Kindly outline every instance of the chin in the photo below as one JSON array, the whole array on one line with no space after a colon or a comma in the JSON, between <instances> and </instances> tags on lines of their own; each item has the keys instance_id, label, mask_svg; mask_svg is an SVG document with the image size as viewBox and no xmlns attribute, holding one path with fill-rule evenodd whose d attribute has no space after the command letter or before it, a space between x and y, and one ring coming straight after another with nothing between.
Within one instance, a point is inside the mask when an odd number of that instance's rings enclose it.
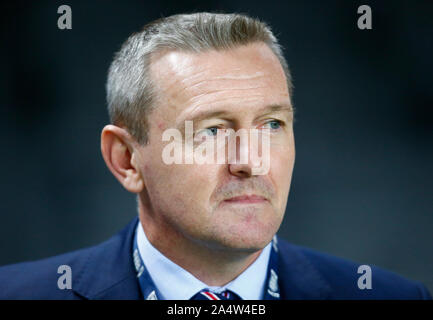
<instances>
[{"instance_id":1,"label":"chin","mask_svg":"<svg viewBox=\"0 0 433 320\"><path fill-rule=\"evenodd\" d=\"M212 218L206 221L201 228L194 228L194 234L190 237L214 250L231 250L247 252L255 252L262 249L269 244L281 225L282 217L274 208L266 207L245 206L241 208L219 208L211 213Z\"/></svg>"},{"instance_id":2,"label":"chin","mask_svg":"<svg viewBox=\"0 0 433 320\"><path fill-rule=\"evenodd\" d=\"M253 253L263 249L272 240L272 236L269 241L248 241L236 242L232 242L229 247L225 247L235 251L239 251L249 253Z\"/></svg>"},{"instance_id":3,"label":"chin","mask_svg":"<svg viewBox=\"0 0 433 320\"><path fill-rule=\"evenodd\" d=\"M259 230L256 228L250 228L246 231L245 228L236 228L236 226L228 229L232 229L228 232L226 231L219 234L223 236L218 236L214 241L222 248L247 252L255 252L262 249L271 242L273 237L277 230L277 229L272 228L272 230Z\"/></svg>"},{"instance_id":4,"label":"chin","mask_svg":"<svg viewBox=\"0 0 433 320\"><path fill-rule=\"evenodd\" d=\"M214 234L221 244L222 244L226 247L255 251L263 249L272 239L280 227L282 221L274 210L266 210L262 211L238 212L238 217L233 217L224 216L228 219L218 221L218 228L214 228ZM232 216L237 211L232 211L231 214Z\"/></svg>"}]
</instances>

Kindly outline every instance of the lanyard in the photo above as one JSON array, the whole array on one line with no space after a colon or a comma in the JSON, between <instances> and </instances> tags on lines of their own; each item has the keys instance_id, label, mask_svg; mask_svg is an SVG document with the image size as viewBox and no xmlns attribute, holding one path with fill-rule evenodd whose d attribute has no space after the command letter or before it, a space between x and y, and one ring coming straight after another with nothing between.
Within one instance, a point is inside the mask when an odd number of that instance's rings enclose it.
<instances>
[{"instance_id":1,"label":"lanyard","mask_svg":"<svg viewBox=\"0 0 433 320\"><path fill-rule=\"evenodd\" d=\"M137 238L137 232L135 232L133 244L133 260L142 294L145 300L158 300L156 287L147 270L142 259L138 249ZM265 291L263 300L280 300L280 294L278 282L278 242L276 234L272 240L271 252L268 267Z\"/></svg>"}]
</instances>

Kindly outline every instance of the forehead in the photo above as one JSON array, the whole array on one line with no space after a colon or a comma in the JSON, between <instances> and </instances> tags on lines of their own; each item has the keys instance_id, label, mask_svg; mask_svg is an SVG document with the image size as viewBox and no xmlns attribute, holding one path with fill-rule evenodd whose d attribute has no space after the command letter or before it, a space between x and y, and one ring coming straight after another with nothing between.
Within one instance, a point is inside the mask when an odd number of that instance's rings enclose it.
<instances>
[{"instance_id":1,"label":"forehead","mask_svg":"<svg viewBox=\"0 0 433 320\"><path fill-rule=\"evenodd\" d=\"M290 105L290 101L285 74L278 59L265 43L255 43L231 49L218 51L212 50L200 53L195 53L176 51L165 52L158 55L152 60L151 71L158 92L157 113L164 114L164 118L168 120L173 116L175 121L180 117L198 112L211 111L253 112L257 109L261 109L266 105Z\"/></svg>"}]
</instances>

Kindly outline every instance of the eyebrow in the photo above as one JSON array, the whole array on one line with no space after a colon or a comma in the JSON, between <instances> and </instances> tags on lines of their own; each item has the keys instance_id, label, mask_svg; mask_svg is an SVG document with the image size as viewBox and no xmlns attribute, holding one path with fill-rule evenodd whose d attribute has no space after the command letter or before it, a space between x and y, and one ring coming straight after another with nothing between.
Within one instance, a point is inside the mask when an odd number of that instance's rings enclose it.
<instances>
[{"instance_id":1,"label":"eyebrow","mask_svg":"<svg viewBox=\"0 0 433 320\"><path fill-rule=\"evenodd\" d=\"M267 106L259 111L264 112L264 114L268 114L276 112L281 112L279 111L287 112L291 113L294 112L294 108L291 105L287 104L275 104Z\"/></svg>"},{"instance_id":2,"label":"eyebrow","mask_svg":"<svg viewBox=\"0 0 433 320\"><path fill-rule=\"evenodd\" d=\"M207 119L223 117L229 115L232 111L220 110L216 110L212 111L207 109L206 111L198 112L195 116L191 117L187 117L182 120L177 126L183 129L185 120L196 121L201 121ZM277 112L286 112L290 113L294 112L294 108L289 104L272 104L260 109L256 112L262 116Z\"/></svg>"}]
</instances>

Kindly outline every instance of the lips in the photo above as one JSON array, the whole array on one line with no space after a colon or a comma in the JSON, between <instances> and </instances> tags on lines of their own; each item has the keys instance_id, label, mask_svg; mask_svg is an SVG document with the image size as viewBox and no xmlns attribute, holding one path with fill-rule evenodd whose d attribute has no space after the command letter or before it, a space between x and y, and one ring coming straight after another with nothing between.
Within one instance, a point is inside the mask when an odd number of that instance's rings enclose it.
<instances>
[{"instance_id":1,"label":"lips","mask_svg":"<svg viewBox=\"0 0 433 320\"><path fill-rule=\"evenodd\" d=\"M223 202L230 203L237 203L242 204L242 203L246 204L253 203L261 203L267 201L267 200L265 197L257 195L241 195L243 196L239 196L227 199Z\"/></svg>"}]
</instances>

